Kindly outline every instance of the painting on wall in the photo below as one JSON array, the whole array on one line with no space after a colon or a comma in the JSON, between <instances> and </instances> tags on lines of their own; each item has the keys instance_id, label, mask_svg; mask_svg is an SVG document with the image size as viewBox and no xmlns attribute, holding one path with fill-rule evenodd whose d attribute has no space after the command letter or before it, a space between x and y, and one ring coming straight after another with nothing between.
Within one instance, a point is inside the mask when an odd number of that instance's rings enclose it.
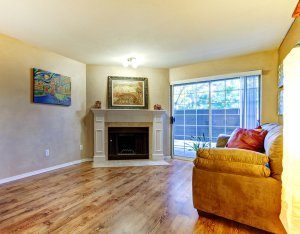
<instances>
[{"instance_id":1,"label":"painting on wall","mask_svg":"<svg viewBox=\"0 0 300 234\"><path fill-rule=\"evenodd\" d=\"M36 68L33 68L33 102L38 103L69 106L71 105L71 78L66 76Z\"/></svg>"},{"instance_id":2,"label":"painting on wall","mask_svg":"<svg viewBox=\"0 0 300 234\"><path fill-rule=\"evenodd\" d=\"M128 77L108 76L108 108L113 109L148 109L148 78L132 77Z\"/></svg>"},{"instance_id":3,"label":"painting on wall","mask_svg":"<svg viewBox=\"0 0 300 234\"><path fill-rule=\"evenodd\" d=\"M281 89L280 91L279 89L278 96L278 115L282 116L283 114L283 89Z\"/></svg>"}]
</instances>

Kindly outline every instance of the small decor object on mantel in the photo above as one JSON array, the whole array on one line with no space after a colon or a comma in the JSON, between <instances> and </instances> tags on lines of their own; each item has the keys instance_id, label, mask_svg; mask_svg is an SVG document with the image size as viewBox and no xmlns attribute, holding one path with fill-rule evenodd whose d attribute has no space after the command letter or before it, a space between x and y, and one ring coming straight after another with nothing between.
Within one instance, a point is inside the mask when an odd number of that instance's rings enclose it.
<instances>
[{"instance_id":1,"label":"small decor object on mantel","mask_svg":"<svg viewBox=\"0 0 300 234\"><path fill-rule=\"evenodd\" d=\"M162 110L162 108L160 104L155 104L154 106L154 110Z\"/></svg>"},{"instance_id":2,"label":"small decor object on mantel","mask_svg":"<svg viewBox=\"0 0 300 234\"><path fill-rule=\"evenodd\" d=\"M36 103L51 104L58 105L71 106L71 78L69 77L36 68L33 68L33 102Z\"/></svg>"},{"instance_id":3,"label":"small decor object on mantel","mask_svg":"<svg viewBox=\"0 0 300 234\"><path fill-rule=\"evenodd\" d=\"M93 108L97 109L101 109L101 101L96 101L93 107Z\"/></svg>"},{"instance_id":4,"label":"small decor object on mantel","mask_svg":"<svg viewBox=\"0 0 300 234\"><path fill-rule=\"evenodd\" d=\"M139 77L128 77L108 76L108 108L111 109L148 109L148 79Z\"/></svg>"}]
</instances>

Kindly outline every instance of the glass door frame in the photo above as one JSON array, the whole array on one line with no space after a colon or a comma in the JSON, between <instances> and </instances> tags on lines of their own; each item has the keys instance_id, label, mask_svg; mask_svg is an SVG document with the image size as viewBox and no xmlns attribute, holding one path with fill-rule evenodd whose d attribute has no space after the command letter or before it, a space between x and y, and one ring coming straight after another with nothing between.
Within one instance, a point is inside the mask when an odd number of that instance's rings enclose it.
<instances>
[{"instance_id":1,"label":"glass door frame","mask_svg":"<svg viewBox=\"0 0 300 234\"><path fill-rule=\"evenodd\" d=\"M259 98L258 109L259 121L261 121L261 116L262 110L261 112L262 104L262 70L258 70L256 71L245 72L223 75L206 77L186 80L177 81L173 82L170 83L170 111L171 115L170 120L171 122L174 115L174 99L173 101L174 86L179 85L185 85L183 84L189 85L198 83L203 82L209 82L209 87L213 81L218 81L232 79L240 77L253 76L259 76L259 83L258 92ZM171 140L170 144L171 150L170 149L171 154L171 158L176 158L185 160L189 161L193 161L195 159L193 158L186 157L182 156L179 156L174 154L174 123L170 123L171 127L170 132L171 136ZM211 97L211 88L209 88L209 123L212 123L212 118ZM209 138L212 139L212 124L209 124ZM175 121L176 123L176 118Z\"/></svg>"},{"instance_id":2,"label":"glass door frame","mask_svg":"<svg viewBox=\"0 0 300 234\"><path fill-rule=\"evenodd\" d=\"M173 92L174 85L171 84L170 87L170 114L171 112L170 121L170 133L171 135L170 140L170 144L171 150L170 151L172 160L173 159L178 159L188 161L193 161L194 159L195 158L190 158L182 156L175 155L174 152L174 128L173 130L174 123L172 118L174 117L174 113ZM192 83L196 83L198 82L194 82Z\"/></svg>"}]
</instances>

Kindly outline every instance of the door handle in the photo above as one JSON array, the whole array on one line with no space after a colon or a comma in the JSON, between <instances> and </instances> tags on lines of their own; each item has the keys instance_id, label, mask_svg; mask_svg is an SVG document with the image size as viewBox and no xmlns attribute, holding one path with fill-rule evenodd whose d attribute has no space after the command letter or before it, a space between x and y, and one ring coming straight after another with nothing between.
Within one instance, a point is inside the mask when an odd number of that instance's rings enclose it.
<instances>
[{"instance_id":1,"label":"door handle","mask_svg":"<svg viewBox=\"0 0 300 234\"><path fill-rule=\"evenodd\" d=\"M170 118L170 124L174 124L175 122L175 118L176 117L172 116Z\"/></svg>"}]
</instances>

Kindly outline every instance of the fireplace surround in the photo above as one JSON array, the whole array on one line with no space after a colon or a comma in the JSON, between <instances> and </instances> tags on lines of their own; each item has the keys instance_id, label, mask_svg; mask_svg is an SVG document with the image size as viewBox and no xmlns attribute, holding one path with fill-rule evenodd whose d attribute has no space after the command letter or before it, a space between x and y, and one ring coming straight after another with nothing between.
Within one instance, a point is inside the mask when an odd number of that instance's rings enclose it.
<instances>
[{"instance_id":1,"label":"fireplace surround","mask_svg":"<svg viewBox=\"0 0 300 234\"><path fill-rule=\"evenodd\" d=\"M111 163L116 162L116 166L119 160L113 160L109 155L109 127L125 127L129 128L140 127L144 127L148 128L148 161L164 161L164 132L167 125L167 116L165 110L158 110L116 109L92 109L94 116L94 152L93 167L101 167L106 164L109 160ZM131 150L131 154L133 154Z\"/></svg>"}]
</instances>

